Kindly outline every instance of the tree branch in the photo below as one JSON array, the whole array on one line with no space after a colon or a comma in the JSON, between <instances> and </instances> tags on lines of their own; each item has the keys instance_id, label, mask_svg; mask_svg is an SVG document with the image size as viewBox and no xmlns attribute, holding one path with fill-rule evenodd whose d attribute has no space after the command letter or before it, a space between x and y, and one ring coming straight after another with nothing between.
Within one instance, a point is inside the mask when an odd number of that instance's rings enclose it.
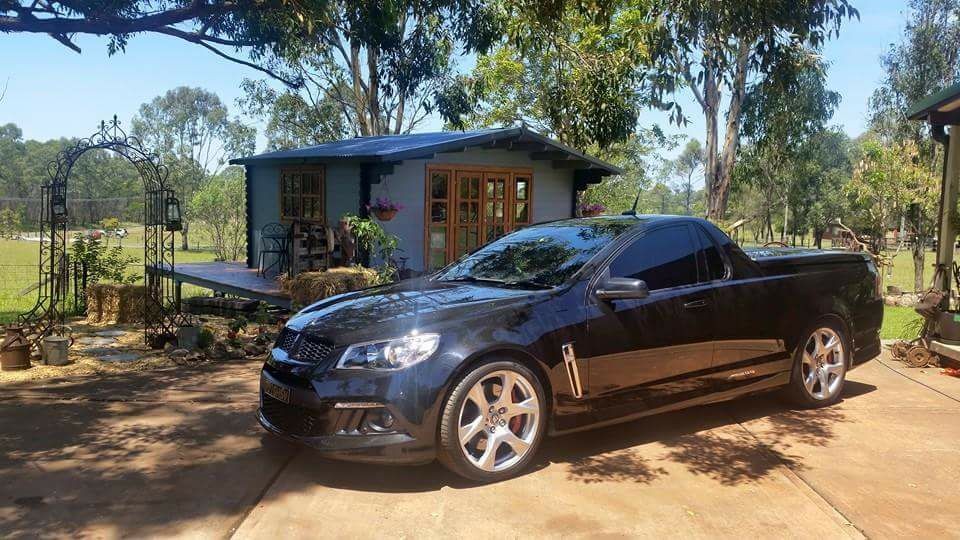
<instances>
[{"instance_id":1,"label":"tree branch","mask_svg":"<svg viewBox=\"0 0 960 540\"><path fill-rule=\"evenodd\" d=\"M289 87L295 89L302 87L302 81L294 81L286 78L269 69L248 61L243 60L229 55L221 51L215 47L203 41L195 42L217 55L232 62L237 63L261 72L283 83Z\"/></svg>"}]
</instances>

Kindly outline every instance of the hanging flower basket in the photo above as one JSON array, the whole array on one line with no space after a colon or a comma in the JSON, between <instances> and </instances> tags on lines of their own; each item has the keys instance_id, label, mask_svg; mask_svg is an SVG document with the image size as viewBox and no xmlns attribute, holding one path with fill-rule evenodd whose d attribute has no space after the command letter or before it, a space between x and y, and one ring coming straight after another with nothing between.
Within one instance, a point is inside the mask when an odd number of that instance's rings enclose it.
<instances>
[{"instance_id":1,"label":"hanging flower basket","mask_svg":"<svg viewBox=\"0 0 960 540\"><path fill-rule=\"evenodd\" d=\"M595 217L601 215L606 209L605 205L599 204L582 204L579 208L582 217Z\"/></svg>"},{"instance_id":2,"label":"hanging flower basket","mask_svg":"<svg viewBox=\"0 0 960 540\"><path fill-rule=\"evenodd\" d=\"M377 219L384 222L392 220L399 211L395 209L391 210L381 209L372 209L373 213Z\"/></svg>"},{"instance_id":3,"label":"hanging flower basket","mask_svg":"<svg viewBox=\"0 0 960 540\"><path fill-rule=\"evenodd\" d=\"M368 206L368 208L374 215L377 219L384 222L392 220L403 207L403 205L397 202L393 201L386 197L378 197L374 203Z\"/></svg>"}]
</instances>

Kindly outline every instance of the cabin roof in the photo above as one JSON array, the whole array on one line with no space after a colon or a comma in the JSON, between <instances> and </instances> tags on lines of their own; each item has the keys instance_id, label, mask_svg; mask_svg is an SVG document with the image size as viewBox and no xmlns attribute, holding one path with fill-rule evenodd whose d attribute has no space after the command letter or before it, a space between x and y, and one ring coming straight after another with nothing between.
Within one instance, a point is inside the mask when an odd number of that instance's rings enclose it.
<instances>
[{"instance_id":1,"label":"cabin roof","mask_svg":"<svg viewBox=\"0 0 960 540\"><path fill-rule=\"evenodd\" d=\"M287 164L340 161L349 161L363 163L396 163L404 160L432 158L436 153L455 152L478 147L530 152L531 159L564 162L560 167L567 166L576 169L590 169L602 176L623 174L623 169L589 155L521 126L515 127L466 131L451 131L362 137L358 137L295 149L275 151L231 160L231 164L283 163Z\"/></svg>"}]
</instances>

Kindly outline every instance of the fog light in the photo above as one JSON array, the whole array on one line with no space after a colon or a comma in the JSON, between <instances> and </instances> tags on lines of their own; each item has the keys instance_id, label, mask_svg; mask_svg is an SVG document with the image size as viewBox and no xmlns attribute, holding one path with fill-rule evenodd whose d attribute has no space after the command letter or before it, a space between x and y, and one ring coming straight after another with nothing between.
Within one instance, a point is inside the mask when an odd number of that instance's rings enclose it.
<instances>
[{"instance_id":1,"label":"fog light","mask_svg":"<svg viewBox=\"0 0 960 540\"><path fill-rule=\"evenodd\" d=\"M392 428L395 423L395 418L390 412L385 409L382 409L377 411L369 411L365 417L365 421L366 427L373 431L381 433L392 431Z\"/></svg>"}]
</instances>

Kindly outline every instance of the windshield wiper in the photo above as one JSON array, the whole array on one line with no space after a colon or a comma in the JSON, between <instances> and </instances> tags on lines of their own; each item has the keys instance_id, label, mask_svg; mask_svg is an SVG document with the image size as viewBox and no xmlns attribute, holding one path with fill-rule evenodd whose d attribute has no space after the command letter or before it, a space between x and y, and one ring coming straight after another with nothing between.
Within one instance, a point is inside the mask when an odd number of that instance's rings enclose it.
<instances>
[{"instance_id":1,"label":"windshield wiper","mask_svg":"<svg viewBox=\"0 0 960 540\"><path fill-rule=\"evenodd\" d=\"M460 276L437 280L443 282L469 282L490 283L502 285L507 284L507 282L503 280L492 278L483 278L472 276L466 275L464 276Z\"/></svg>"},{"instance_id":2,"label":"windshield wiper","mask_svg":"<svg viewBox=\"0 0 960 540\"><path fill-rule=\"evenodd\" d=\"M547 284L532 280L516 280L514 281L504 281L503 283L508 286L513 286L529 288L544 289L552 289L553 287Z\"/></svg>"},{"instance_id":3,"label":"windshield wiper","mask_svg":"<svg viewBox=\"0 0 960 540\"><path fill-rule=\"evenodd\" d=\"M550 289L554 287L539 282L528 280L505 280L493 278L470 276L460 276L452 278L438 280L445 282L460 282L483 283L488 283L501 286L514 287L519 287L543 289Z\"/></svg>"}]
</instances>

